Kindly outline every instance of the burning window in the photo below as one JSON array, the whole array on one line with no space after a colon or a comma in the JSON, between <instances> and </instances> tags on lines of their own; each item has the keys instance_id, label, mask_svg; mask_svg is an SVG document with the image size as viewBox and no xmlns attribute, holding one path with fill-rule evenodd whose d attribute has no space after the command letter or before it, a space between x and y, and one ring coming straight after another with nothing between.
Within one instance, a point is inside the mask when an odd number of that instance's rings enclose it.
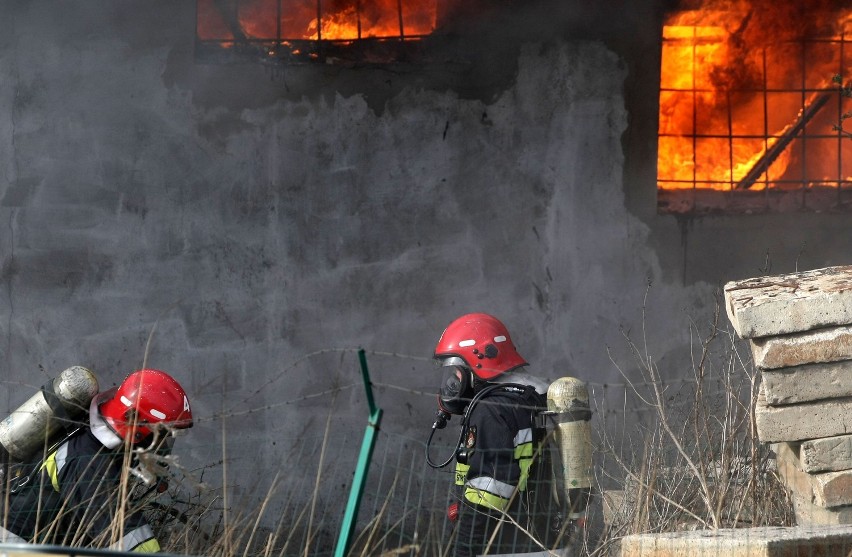
<instances>
[{"instance_id":1,"label":"burning window","mask_svg":"<svg viewBox=\"0 0 852 557\"><path fill-rule=\"evenodd\" d=\"M417 43L436 28L438 0L197 0L197 47L206 58L229 58L237 55L260 56L270 59L292 62L345 60L373 62L389 62L416 51Z\"/></svg>"},{"instance_id":2,"label":"burning window","mask_svg":"<svg viewBox=\"0 0 852 557\"><path fill-rule=\"evenodd\" d=\"M667 213L762 212L847 210L852 207L852 140L841 125L841 115L850 110L850 99L839 94L844 80L852 79L852 42L848 41L852 23L849 2L822 0L705 0L668 15L663 26L657 172L659 211Z\"/></svg>"}]
</instances>

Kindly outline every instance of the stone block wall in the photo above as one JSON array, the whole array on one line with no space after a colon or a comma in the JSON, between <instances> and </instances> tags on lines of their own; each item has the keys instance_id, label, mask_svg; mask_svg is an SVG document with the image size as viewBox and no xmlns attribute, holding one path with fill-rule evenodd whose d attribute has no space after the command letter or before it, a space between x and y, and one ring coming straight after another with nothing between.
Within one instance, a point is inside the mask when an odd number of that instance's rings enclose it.
<instances>
[{"instance_id":1,"label":"stone block wall","mask_svg":"<svg viewBox=\"0 0 852 557\"><path fill-rule=\"evenodd\" d=\"M727 313L737 333L749 341L755 364L761 375L760 393L755 404L755 416L758 436L761 441L771 443L777 456L778 472L791 494L798 524L852 524L852 266L840 266L803 272L729 282L724 288Z\"/></svg>"}]
</instances>

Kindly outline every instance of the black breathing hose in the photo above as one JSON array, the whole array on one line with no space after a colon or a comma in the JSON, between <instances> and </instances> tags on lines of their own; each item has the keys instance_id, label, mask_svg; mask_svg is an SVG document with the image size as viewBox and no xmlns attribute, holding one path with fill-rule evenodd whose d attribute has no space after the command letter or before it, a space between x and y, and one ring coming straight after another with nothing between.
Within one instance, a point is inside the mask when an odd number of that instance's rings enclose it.
<instances>
[{"instance_id":1,"label":"black breathing hose","mask_svg":"<svg viewBox=\"0 0 852 557\"><path fill-rule=\"evenodd\" d=\"M437 428L434 424L426 444L425 451L425 456L427 464L431 467L436 469L445 467L452 461L456 454L455 450L451 453L447 460L440 464L435 464L431 459L429 451L432 439L438 427ZM463 427L458 442L456 446L460 445L464 431ZM438 421L436 420L436 425Z\"/></svg>"},{"instance_id":2,"label":"black breathing hose","mask_svg":"<svg viewBox=\"0 0 852 557\"><path fill-rule=\"evenodd\" d=\"M466 432L469 415L479 400L487 394L499 388L508 387L522 388L525 386L510 383L494 384L487 386L474 395L466 409L462 417L459 438L452 453L447 460L440 464L436 464L432 461L429 453L432 440L436 430L445 427L447 421L451 416L442 410L439 410L427 441L425 448L425 457L428 465L433 468L442 468L448 465L457 454L457 450L461 445Z\"/></svg>"}]
</instances>

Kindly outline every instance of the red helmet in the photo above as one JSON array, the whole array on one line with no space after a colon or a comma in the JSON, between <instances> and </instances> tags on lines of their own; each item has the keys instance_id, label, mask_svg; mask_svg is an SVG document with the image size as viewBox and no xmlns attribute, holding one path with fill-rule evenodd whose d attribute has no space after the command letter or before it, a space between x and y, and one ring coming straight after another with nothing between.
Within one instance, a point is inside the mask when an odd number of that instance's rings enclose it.
<instances>
[{"instance_id":1,"label":"red helmet","mask_svg":"<svg viewBox=\"0 0 852 557\"><path fill-rule=\"evenodd\" d=\"M444 358L454 356L462 358L478 378L489 381L501 374L529 364L518 353L504 324L493 316L483 313L470 313L462 316L453 321L443 332L435 349L435 358Z\"/></svg>"},{"instance_id":2,"label":"red helmet","mask_svg":"<svg viewBox=\"0 0 852 557\"><path fill-rule=\"evenodd\" d=\"M177 381L165 372L154 369L143 369L131 373L115 391L112 397L100 405L100 412L106 422L125 441L132 430L134 436L131 442L138 442L152 433L151 424L161 424L180 429L191 427L193 422L191 408L185 391Z\"/></svg>"}]
</instances>

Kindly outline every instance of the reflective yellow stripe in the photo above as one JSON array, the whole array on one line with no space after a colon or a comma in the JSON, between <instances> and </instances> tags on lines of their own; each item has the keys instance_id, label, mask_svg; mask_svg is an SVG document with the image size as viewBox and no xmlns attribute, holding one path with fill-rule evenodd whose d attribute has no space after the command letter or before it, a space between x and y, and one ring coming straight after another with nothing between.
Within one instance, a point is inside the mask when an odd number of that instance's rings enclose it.
<instances>
[{"instance_id":1,"label":"reflective yellow stripe","mask_svg":"<svg viewBox=\"0 0 852 557\"><path fill-rule=\"evenodd\" d=\"M155 553L160 552L161 548L156 538L153 538L133 548L132 552L149 553Z\"/></svg>"},{"instance_id":2,"label":"reflective yellow stripe","mask_svg":"<svg viewBox=\"0 0 852 557\"><path fill-rule=\"evenodd\" d=\"M518 489L522 491L526 489L527 481L529 477L529 471L533 458L534 450L533 443L528 442L516 446L514 452L514 456L518 461L518 465L520 469L520 474L518 482Z\"/></svg>"},{"instance_id":3,"label":"reflective yellow stripe","mask_svg":"<svg viewBox=\"0 0 852 557\"><path fill-rule=\"evenodd\" d=\"M128 532L118 541L110 545L109 549L120 551L128 551L151 552L150 548L154 547L159 548L159 544L156 539L153 530L150 525L145 524Z\"/></svg>"},{"instance_id":4,"label":"reflective yellow stripe","mask_svg":"<svg viewBox=\"0 0 852 557\"><path fill-rule=\"evenodd\" d=\"M58 472L56 460L56 451L55 451L49 455L42 465L41 469L46 471L51 481L51 483L55 491L59 492L60 488L58 478Z\"/></svg>"},{"instance_id":5,"label":"reflective yellow stripe","mask_svg":"<svg viewBox=\"0 0 852 557\"><path fill-rule=\"evenodd\" d=\"M514 458L516 459L529 458L533 456L533 444L530 442L519 445L515 447L514 452Z\"/></svg>"},{"instance_id":6,"label":"reflective yellow stripe","mask_svg":"<svg viewBox=\"0 0 852 557\"><path fill-rule=\"evenodd\" d=\"M466 464L458 463L457 462L455 472L455 485L460 486L464 484L466 480L470 465Z\"/></svg>"},{"instance_id":7,"label":"reflective yellow stripe","mask_svg":"<svg viewBox=\"0 0 852 557\"><path fill-rule=\"evenodd\" d=\"M482 490L470 487L466 487L464 492L464 496L466 500L474 504L501 511L505 510L508 506L509 500Z\"/></svg>"},{"instance_id":8,"label":"reflective yellow stripe","mask_svg":"<svg viewBox=\"0 0 852 557\"><path fill-rule=\"evenodd\" d=\"M529 478L529 469L532 463L533 458L524 458L519 460L518 464L520 469L520 474L518 482L518 489L523 492L526 488L527 482Z\"/></svg>"}]
</instances>

